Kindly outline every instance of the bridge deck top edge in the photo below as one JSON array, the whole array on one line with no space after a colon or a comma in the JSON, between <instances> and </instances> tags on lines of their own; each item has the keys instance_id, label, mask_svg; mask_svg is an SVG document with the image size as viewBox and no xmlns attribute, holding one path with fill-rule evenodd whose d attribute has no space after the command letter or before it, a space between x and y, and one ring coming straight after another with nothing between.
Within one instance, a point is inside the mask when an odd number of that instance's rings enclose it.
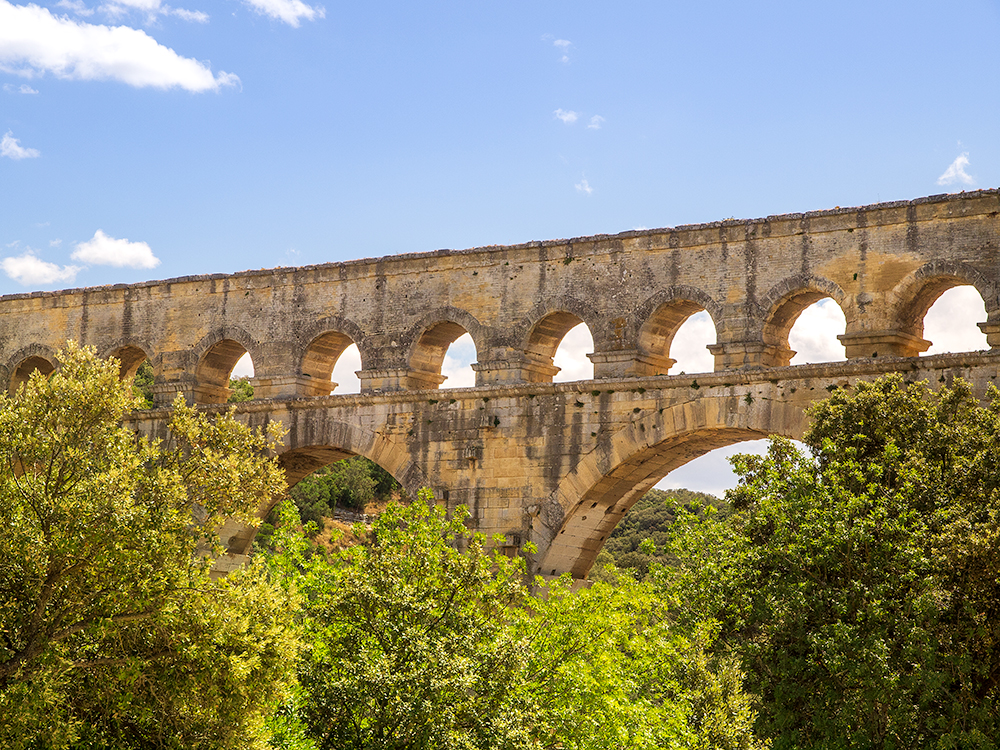
<instances>
[{"instance_id":1,"label":"bridge deck top edge","mask_svg":"<svg viewBox=\"0 0 1000 750\"><path fill-rule=\"evenodd\" d=\"M233 408L238 414L260 412L322 408L328 406L369 405L377 403L411 403L417 401L441 402L559 394L591 394L595 391L621 390L637 392L691 388L703 389L751 385L796 380L875 377L896 372L909 373L997 366L1000 373L1000 352L975 352L942 354L905 358L884 357L846 361L793 365L781 367L672 375L576 381L561 383L531 383L447 389L431 389L290 398L259 399L236 404L199 405L198 409L207 413L223 413ZM143 420L159 418L172 412L169 407L135 411L132 418Z\"/></svg>"},{"instance_id":2,"label":"bridge deck top edge","mask_svg":"<svg viewBox=\"0 0 1000 750\"><path fill-rule=\"evenodd\" d=\"M967 192L938 194L914 199L883 202L859 206L786 213L750 219L727 219L710 222L640 230L629 230L614 234L600 234L560 239L538 240L507 245L490 245L457 250L449 249L409 253L301 266L283 266L226 273L200 274L144 281L130 284L121 283L88 287L77 287L59 290L25 292L0 296L0 302L77 295L87 293L98 294L116 291L134 290L175 284L232 279L247 279L284 273L294 274L317 271L452 257L462 258L478 255L630 239L677 233L694 233L712 229L744 226L836 216L848 216L859 212L870 213L906 207L973 200L993 196L1000 196L1000 187Z\"/></svg>"}]
</instances>

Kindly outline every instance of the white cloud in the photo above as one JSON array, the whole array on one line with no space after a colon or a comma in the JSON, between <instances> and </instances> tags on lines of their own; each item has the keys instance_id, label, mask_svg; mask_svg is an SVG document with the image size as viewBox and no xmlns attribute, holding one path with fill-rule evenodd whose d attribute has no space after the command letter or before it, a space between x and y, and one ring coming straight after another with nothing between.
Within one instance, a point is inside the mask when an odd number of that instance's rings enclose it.
<instances>
[{"instance_id":1,"label":"white cloud","mask_svg":"<svg viewBox=\"0 0 1000 750\"><path fill-rule=\"evenodd\" d=\"M134 11L145 14L147 23L153 23L159 15L172 15L189 22L206 23L210 20L208 14L200 11L192 11L180 8L173 8L168 5L161 4L160 0L111 0L98 8L102 12L112 18L116 19Z\"/></svg>"},{"instance_id":2,"label":"white cloud","mask_svg":"<svg viewBox=\"0 0 1000 750\"><path fill-rule=\"evenodd\" d=\"M577 191L584 193L588 195L592 194L593 190L586 178L583 178L580 183L576 183L575 187Z\"/></svg>"},{"instance_id":3,"label":"white cloud","mask_svg":"<svg viewBox=\"0 0 1000 750\"><path fill-rule=\"evenodd\" d=\"M52 247L58 247L61 245L62 241L61 239L54 239L49 242L49 246Z\"/></svg>"},{"instance_id":4,"label":"white cloud","mask_svg":"<svg viewBox=\"0 0 1000 750\"><path fill-rule=\"evenodd\" d=\"M221 87L240 83L237 75L221 72L214 74L207 63L180 56L142 31L128 27L96 25L55 16L47 9L31 4L24 6L13 5L7 0L0 0L0 70L30 77L50 73L60 78L75 80L117 80L136 87L182 88L192 92L218 91Z\"/></svg>"},{"instance_id":5,"label":"white cloud","mask_svg":"<svg viewBox=\"0 0 1000 750\"><path fill-rule=\"evenodd\" d=\"M561 62L566 63L570 61L568 54L568 50L572 43L568 40L562 39L555 39L552 44L560 49L563 53L560 59Z\"/></svg>"},{"instance_id":6,"label":"white cloud","mask_svg":"<svg viewBox=\"0 0 1000 750\"><path fill-rule=\"evenodd\" d=\"M974 178L965 172L965 168L969 165L968 151L958 156L937 180L937 185L951 185L960 182L967 185L973 185L975 182Z\"/></svg>"},{"instance_id":7,"label":"white cloud","mask_svg":"<svg viewBox=\"0 0 1000 750\"><path fill-rule=\"evenodd\" d=\"M571 124L576 122L579 116L577 112L573 111L567 111L560 108L554 111L554 116L566 124Z\"/></svg>"},{"instance_id":8,"label":"white cloud","mask_svg":"<svg viewBox=\"0 0 1000 750\"><path fill-rule=\"evenodd\" d=\"M93 15L94 11L93 9L89 8L80 0L60 0L56 4L57 7L63 8L71 11L81 16L87 17Z\"/></svg>"},{"instance_id":9,"label":"white cloud","mask_svg":"<svg viewBox=\"0 0 1000 750\"><path fill-rule=\"evenodd\" d=\"M339 357L333 370L331 380L338 384L333 393L344 394L360 393L360 380L355 373L361 369L360 353L356 345L352 343Z\"/></svg>"},{"instance_id":10,"label":"white cloud","mask_svg":"<svg viewBox=\"0 0 1000 750\"><path fill-rule=\"evenodd\" d=\"M98 265L149 269L154 268L160 264L160 260L154 256L148 244L144 242L131 242L126 239L117 239L107 236L99 228L91 240L78 244L70 257L75 260Z\"/></svg>"},{"instance_id":11,"label":"white cloud","mask_svg":"<svg viewBox=\"0 0 1000 750\"><path fill-rule=\"evenodd\" d=\"M11 278L23 285L45 285L57 282L72 281L81 268L74 266L68 266L62 267L42 260L35 255L29 247L22 255L14 257L8 257L0 261L0 268Z\"/></svg>"},{"instance_id":12,"label":"white cloud","mask_svg":"<svg viewBox=\"0 0 1000 750\"><path fill-rule=\"evenodd\" d=\"M19 140L13 137L11 131L7 131L0 142L0 156L4 156L16 160L20 160L28 158L36 158L40 156L40 152L36 149L32 148L25 148L20 145Z\"/></svg>"},{"instance_id":13,"label":"white cloud","mask_svg":"<svg viewBox=\"0 0 1000 750\"><path fill-rule=\"evenodd\" d=\"M164 6L166 13L173 15L186 21L200 23L206 23L210 20L208 14L200 11L192 11L180 8L169 8L169 6Z\"/></svg>"},{"instance_id":14,"label":"white cloud","mask_svg":"<svg viewBox=\"0 0 1000 750\"><path fill-rule=\"evenodd\" d=\"M929 310L924 319L924 338L933 342L926 354L974 351L989 349L985 336L976 324L987 319L985 305L977 290L971 286L959 286L951 289L942 294Z\"/></svg>"},{"instance_id":15,"label":"white cloud","mask_svg":"<svg viewBox=\"0 0 1000 750\"><path fill-rule=\"evenodd\" d=\"M588 129L601 129L603 121L605 123L605 118L599 115L595 115L590 118Z\"/></svg>"},{"instance_id":16,"label":"white cloud","mask_svg":"<svg viewBox=\"0 0 1000 750\"><path fill-rule=\"evenodd\" d=\"M252 9L261 14L283 22L293 27L299 27L301 19L312 20L325 17L325 9L321 6L310 6L298 0L244 0Z\"/></svg>"},{"instance_id":17,"label":"white cloud","mask_svg":"<svg viewBox=\"0 0 1000 750\"><path fill-rule=\"evenodd\" d=\"M448 379L440 386L447 388L475 387L475 373L470 366L477 361L477 354L474 342L470 334L464 334L453 342L447 350L442 366L442 374Z\"/></svg>"},{"instance_id":18,"label":"white cloud","mask_svg":"<svg viewBox=\"0 0 1000 750\"><path fill-rule=\"evenodd\" d=\"M815 303L803 311L793 325L789 333L789 347L797 353L791 360L792 365L811 363L839 361L846 359L844 347L836 336L845 333L846 319L841 309L833 299L827 298Z\"/></svg>"},{"instance_id":19,"label":"white cloud","mask_svg":"<svg viewBox=\"0 0 1000 750\"><path fill-rule=\"evenodd\" d=\"M586 324L581 323L568 331L560 343L553 358L553 364L561 369L553 378L553 382L568 382L593 379L594 375L593 364L586 355L594 351L592 336Z\"/></svg>"},{"instance_id":20,"label":"white cloud","mask_svg":"<svg viewBox=\"0 0 1000 750\"><path fill-rule=\"evenodd\" d=\"M703 311L690 316L678 329L671 343L669 355L675 362L668 374L678 374L682 372L686 374L710 372L714 371L714 356L708 351L707 346L716 343L716 329L708 312Z\"/></svg>"},{"instance_id":21,"label":"white cloud","mask_svg":"<svg viewBox=\"0 0 1000 750\"><path fill-rule=\"evenodd\" d=\"M236 378L247 377L252 378L255 374L254 366L250 354L247 352L238 360L230 374L230 378Z\"/></svg>"},{"instance_id":22,"label":"white cloud","mask_svg":"<svg viewBox=\"0 0 1000 750\"><path fill-rule=\"evenodd\" d=\"M11 84L4 84L3 89L5 92L31 95L40 93L37 90L26 84L23 84L17 87Z\"/></svg>"}]
</instances>

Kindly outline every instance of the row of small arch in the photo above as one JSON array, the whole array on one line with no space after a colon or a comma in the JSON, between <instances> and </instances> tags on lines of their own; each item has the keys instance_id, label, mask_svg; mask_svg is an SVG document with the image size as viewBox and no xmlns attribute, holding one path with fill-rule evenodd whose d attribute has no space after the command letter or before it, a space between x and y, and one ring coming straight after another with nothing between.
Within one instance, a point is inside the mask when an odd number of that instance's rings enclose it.
<instances>
[{"instance_id":1,"label":"row of small arch","mask_svg":"<svg viewBox=\"0 0 1000 750\"><path fill-rule=\"evenodd\" d=\"M568 331L582 323L594 334L596 350L621 348L621 338L633 342L639 353L668 358L672 342L682 324L694 314L705 311L717 327L723 307L699 289L677 286L651 297L630 319L602 320L592 306L568 297L536 309L534 325L521 324L513 332L499 333L483 324L466 311L449 306L429 313L401 338L408 343L404 366L421 373L440 373L448 346L468 332L481 356L492 344L525 356L528 362L550 366L558 346ZM973 286L991 309L998 309L993 285L974 269L955 263L930 263L911 277L896 295L895 314L898 330L920 336L924 314L945 290L958 285ZM790 278L773 289L756 305L768 313L763 317L762 336L764 343L788 348L788 333L801 313L816 301L829 297L843 309L848 296L837 284L813 275ZM299 337L306 344L295 375L328 381L339 356L354 343L359 349L362 369L368 369L377 356L360 326L341 317L319 320ZM237 361L247 352L259 366L261 344L243 329L228 327L208 335L192 350L197 358L195 381L224 388ZM15 390L35 369L47 374L56 369L54 351L38 345L20 351L8 360L9 389ZM123 377L131 378L145 359L153 360L154 348L146 342L122 341L107 347L103 354L121 359ZM620 337L611 347L613 335Z\"/></svg>"}]
</instances>

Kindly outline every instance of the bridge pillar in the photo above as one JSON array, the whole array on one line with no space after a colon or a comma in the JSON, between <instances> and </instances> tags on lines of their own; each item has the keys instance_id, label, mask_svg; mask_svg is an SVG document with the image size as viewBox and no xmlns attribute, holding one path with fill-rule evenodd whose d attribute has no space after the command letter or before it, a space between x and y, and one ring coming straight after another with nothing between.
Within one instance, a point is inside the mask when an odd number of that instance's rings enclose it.
<instances>
[{"instance_id":1,"label":"bridge pillar","mask_svg":"<svg viewBox=\"0 0 1000 750\"><path fill-rule=\"evenodd\" d=\"M597 352L586 355L594 364L594 378L598 379L653 376L666 375L677 360L667 357L644 353L637 349Z\"/></svg>"},{"instance_id":2,"label":"bridge pillar","mask_svg":"<svg viewBox=\"0 0 1000 750\"><path fill-rule=\"evenodd\" d=\"M715 356L715 372L732 369L760 369L765 368L787 366L796 352L787 347L771 345L759 340L754 341L733 341L716 343L708 346L708 350Z\"/></svg>"},{"instance_id":3,"label":"bridge pillar","mask_svg":"<svg viewBox=\"0 0 1000 750\"><path fill-rule=\"evenodd\" d=\"M551 382L554 376L559 372L560 368L552 364L551 359L545 361L540 358L536 359L527 354L507 359L498 359L473 363L472 368L476 373L476 386L515 383L522 383Z\"/></svg>"},{"instance_id":4,"label":"bridge pillar","mask_svg":"<svg viewBox=\"0 0 1000 750\"><path fill-rule=\"evenodd\" d=\"M306 376L263 376L251 378L250 382L254 389L254 399L277 398L314 397L329 395L338 384L328 380Z\"/></svg>"},{"instance_id":5,"label":"bridge pillar","mask_svg":"<svg viewBox=\"0 0 1000 750\"><path fill-rule=\"evenodd\" d=\"M886 357L915 357L930 348L931 342L917 336L896 330L882 330L880 331L861 331L837 335L844 347L847 359Z\"/></svg>"},{"instance_id":6,"label":"bridge pillar","mask_svg":"<svg viewBox=\"0 0 1000 750\"><path fill-rule=\"evenodd\" d=\"M430 389L435 389L446 380L446 376L436 373L416 371L405 368L359 370L357 374L361 382L361 392L364 393Z\"/></svg>"},{"instance_id":7,"label":"bridge pillar","mask_svg":"<svg viewBox=\"0 0 1000 750\"><path fill-rule=\"evenodd\" d=\"M988 321L978 323L977 325L986 336L988 344L993 352L1000 349L1000 320Z\"/></svg>"}]
</instances>

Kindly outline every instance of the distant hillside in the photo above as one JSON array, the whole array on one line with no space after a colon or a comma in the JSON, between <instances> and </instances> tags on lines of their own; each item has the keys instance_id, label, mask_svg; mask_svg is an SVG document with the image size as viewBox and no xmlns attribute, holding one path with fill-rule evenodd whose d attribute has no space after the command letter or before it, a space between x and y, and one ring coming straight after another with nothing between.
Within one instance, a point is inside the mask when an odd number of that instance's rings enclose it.
<instances>
[{"instance_id":1,"label":"distant hillside","mask_svg":"<svg viewBox=\"0 0 1000 750\"><path fill-rule=\"evenodd\" d=\"M600 569L610 562L622 569L632 569L640 579L646 575L650 562L655 561L662 563L669 562L664 555L646 555L638 549L644 539L651 539L659 550L667 539L667 530L674 520L678 506L684 506L691 510L697 507L713 506L723 515L728 515L731 509L725 501L709 494L690 491L685 489L669 490L653 489L637 502L622 519L612 533L598 557L591 578L601 578Z\"/></svg>"}]
</instances>

